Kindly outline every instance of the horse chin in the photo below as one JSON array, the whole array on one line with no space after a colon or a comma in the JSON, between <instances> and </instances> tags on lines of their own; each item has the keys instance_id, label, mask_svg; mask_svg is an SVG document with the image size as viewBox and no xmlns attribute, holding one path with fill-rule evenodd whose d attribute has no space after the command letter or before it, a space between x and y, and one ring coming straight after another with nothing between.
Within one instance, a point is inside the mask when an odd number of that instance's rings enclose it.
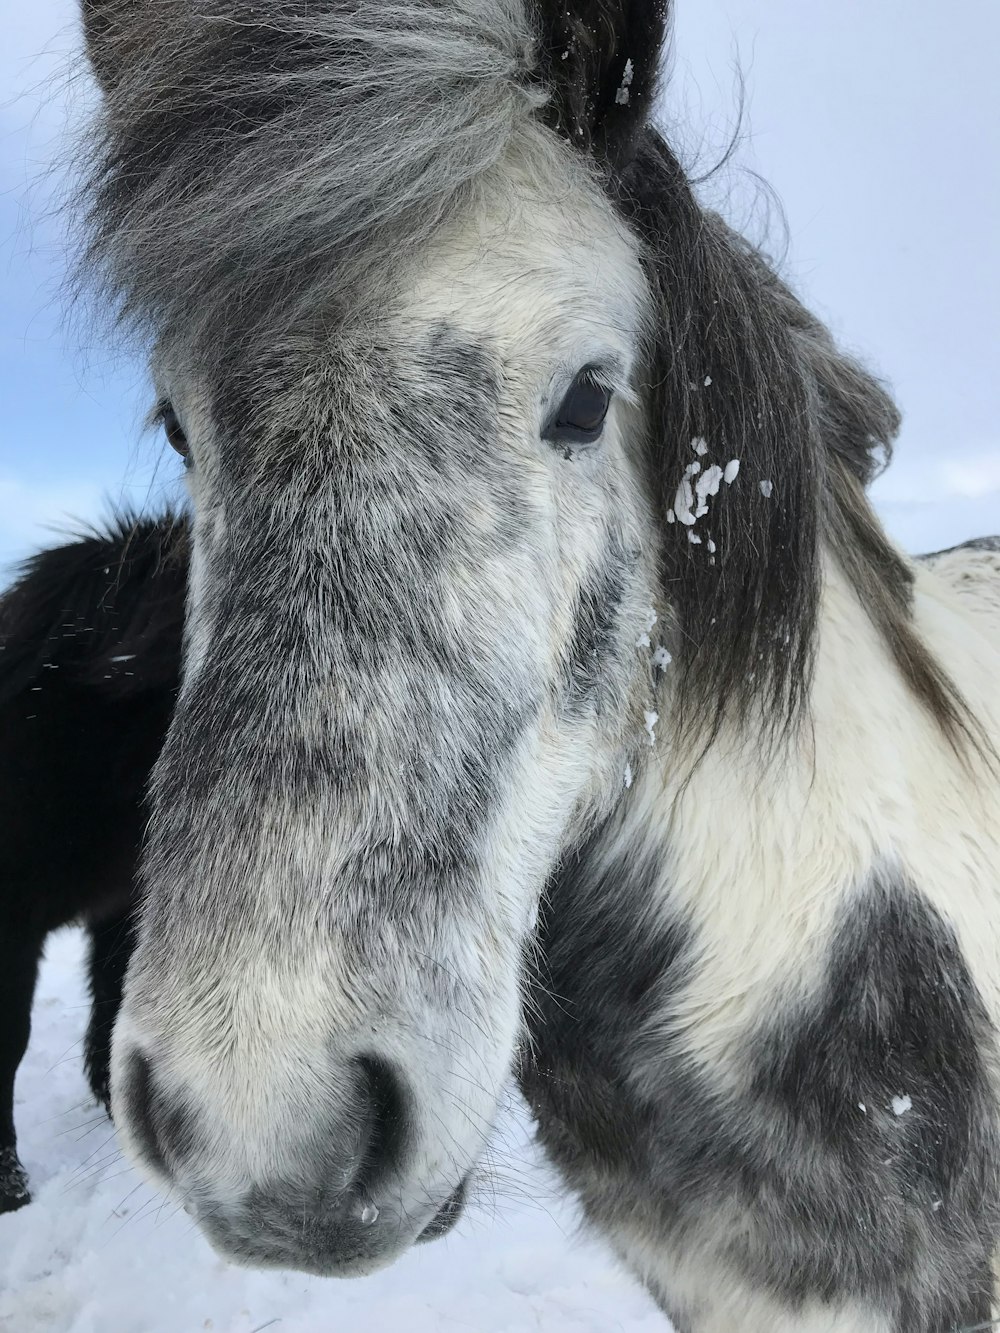
<instances>
[{"instance_id":1,"label":"horse chin","mask_svg":"<svg viewBox=\"0 0 1000 1333\"><path fill-rule=\"evenodd\" d=\"M301 1271L314 1276L343 1278L368 1276L391 1265L414 1244L422 1244L445 1235L454 1227L463 1210L468 1184L463 1180L421 1229L409 1230L392 1208L379 1212L370 1223L359 1219L357 1207L335 1206L304 1224L288 1210L263 1199L232 1211L186 1207L218 1254L225 1260L239 1267Z\"/></svg>"},{"instance_id":2,"label":"horse chin","mask_svg":"<svg viewBox=\"0 0 1000 1333\"><path fill-rule=\"evenodd\" d=\"M368 1277L391 1266L401 1257L405 1250L393 1248L381 1253L364 1253L345 1257L324 1255L302 1255L286 1259L250 1246L224 1249L219 1246L213 1246L221 1258L235 1267L259 1271L300 1272L314 1277L347 1279Z\"/></svg>"}]
</instances>

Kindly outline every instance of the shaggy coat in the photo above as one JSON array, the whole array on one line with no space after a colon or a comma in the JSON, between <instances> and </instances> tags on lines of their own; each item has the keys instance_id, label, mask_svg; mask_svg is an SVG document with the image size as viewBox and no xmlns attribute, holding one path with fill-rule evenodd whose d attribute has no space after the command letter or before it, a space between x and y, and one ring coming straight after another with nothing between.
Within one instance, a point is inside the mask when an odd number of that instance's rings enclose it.
<instances>
[{"instance_id":1,"label":"shaggy coat","mask_svg":"<svg viewBox=\"0 0 1000 1333\"><path fill-rule=\"evenodd\" d=\"M122 796L141 791L176 689L186 562L185 528L170 518L130 526L39 556L3 603L9 684L20 683L22 704L45 670L70 670L76 688L59 713L58 746L41 753L38 729L21 728L5 753L21 774L31 765L45 776L45 821L24 821L24 879L63 896L82 865L90 864L91 898L102 899L133 882L134 822ZM672 1178L653 1196L675 1222L710 1178L720 1193L750 1186L757 1212L773 1197L765 1181L748 1179L747 1145L733 1139L706 1090L672 1069L654 1102L627 1097L635 1037L629 1025L680 970L690 933L629 928L635 874L626 846L595 876L602 840L596 837L549 885L532 1026L536 1049L552 1052L547 1063L527 1060L520 1069L521 1086L534 1104L548 1149L587 1199L593 1188L588 1161L633 1179ZM881 1114L897 1153L884 1176L915 1188L894 1121L914 1113L912 1092L898 1096L891 1087L914 1086L915 1067L924 1068L924 1095L934 1097L934 1062L956 1065L969 1019L962 1007L977 1007L962 960L952 955L947 965L957 987L943 999L927 979L941 963L941 932L929 921L920 926L888 882L883 887L883 916L846 930L835 970L836 986L816 1009L796 1046L777 1024L758 1050L764 1120L800 1120L808 1096L817 1100L809 1115L826 1136L837 1130L844 1156L885 1149L869 1131L868 1116ZM107 1036L120 999L120 980L132 943L129 918L120 915L93 929L92 980L95 1007L87 1039L87 1064L95 1094L106 1098ZM1000 538L986 538L922 559L989 622L999 593L994 569ZM92 854L84 861L53 863L51 848L78 858L79 791L75 779L84 771L90 793L117 789L116 802L89 805ZM890 1081L872 1098L873 1052L859 1042L855 1018L878 999L885 1010L868 1018L871 1037L885 1042ZM952 1128L933 1148L938 1163L955 1135L975 1134L968 1117L969 1090L956 1088L941 1113ZM893 1214L906 1212L906 1198L898 1193L875 1200L882 1243L898 1232ZM790 1282L805 1284L807 1272L835 1262L825 1253L789 1257ZM836 1115L839 1088L854 1078L870 1098ZM96 698L101 701L106 743L95 752L87 726ZM81 898L49 909L60 921L94 906ZM907 1256L886 1252L866 1257L887 1274ZM641 1212L636 1194L625 1193L621 1211L629 1226ZM922 1003L910 1013L885 1008L887 994ZM963 1145L950 1168L960 1180L971 1176ZM656 865L643 858L647 896L655 894ZM802 1178L791 1185L803 1207L815 1186ZM668 1157L653 1132L658 1118L674 1147ZM837 1210L843 1183L834 1178L826 1209ZM29 996L8 1007L7 1039L18 1027L14 1015ZM778 1218L772 1253L785 1246L785 1219ZM98 623L109 614L112 589L116 614L99 635ZM770 1168L788 1175L796 1168L790 1159ZM778 1137L774 1155L785 1158L787 1145ZM763 1141L779 1132L761 1125ZM73 799L56 799L71 784ZM61 623L48 624L57 604ZM659 1044L653 1062L665 1064ZM931 1214L945 1207L935 1196ZM558 996L572 996L573 1011Z\"/></svg>"}]
</instances>

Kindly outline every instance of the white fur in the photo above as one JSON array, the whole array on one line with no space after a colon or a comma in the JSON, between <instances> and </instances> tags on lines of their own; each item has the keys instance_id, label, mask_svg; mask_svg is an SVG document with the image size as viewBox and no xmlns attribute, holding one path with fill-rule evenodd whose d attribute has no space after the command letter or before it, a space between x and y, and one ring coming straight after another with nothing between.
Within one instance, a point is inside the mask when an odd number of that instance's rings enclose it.
<instances>
[{"instance_id":1,"label":"white fur","mask_svg":"<svg viewBox=\"0 0 1000 1333\"><path fill-rule=\"evenodd\" d=\"M886 649L840 572L827 560L816 669L808 721L789 752L782 748L767 764L751 739L725 731L690 775L664 752L662 767L647 769L621 839L637 836L662 848L663 904L690 917L702 941L693 979L669 1016L670 1030L681 1035L692 1057L719 1080L734 1076L745 1035L777 1004L808 993L817 980L834 915L843 898L880 863L899 865L953 926L991 1014L1000 1019L1000 974L995 933L985 928L1000 908L1000 791L980 758L959 759L889 662ZM1000 624L983 609L996 601L995 584L984 582L982 598L955 592L938 570L917 569L916 623L993 737L1000 738L1000 708L993 667Z\"/></svg>"},{"instance_id":2,"label":"white fur","mask_svg":"<svg viewBox=\"0 0 1000 1333\"><path fill-rule=\"evenodd\" d=\"M679 1250L665 1243L652 1247L641 1235L623 1232L614 1237L615 1248L628 1267L663 1296L681 1327L697 1333L897 1333L890 1323L870 1309L855 1304L833 1305L810 1300L793 1311L749 1284L720 1259L714 1243L718 1237L705 1235L703 1246L694 1243Z\"/></svg>"}]
</instances>

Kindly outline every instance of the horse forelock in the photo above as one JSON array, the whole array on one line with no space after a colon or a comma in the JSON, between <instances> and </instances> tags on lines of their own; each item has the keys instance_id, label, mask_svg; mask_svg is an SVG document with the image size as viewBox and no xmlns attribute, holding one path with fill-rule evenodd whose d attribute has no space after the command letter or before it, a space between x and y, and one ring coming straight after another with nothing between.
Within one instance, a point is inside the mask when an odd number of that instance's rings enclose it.
<instances>
[{"instance_id":1,"label":"horse forelock","mask_svg":"<svg viewBox=\"0 0 1000 1333\"><path fill-rule=\"evenodd\" d=\"M117 67L102 74L103 102L86 160L80 197L86 243L79 270L81 287L96 290L126 325L161 340L183 325L182 342L204 354L224 322L228 343L264 328L272 336L283 309L325 301L332 310L377 303L401 258L413 253L467 199L479 176L502 157L513 135L545 99L537 84L531 85L532 34L519 0L463 0L445 5L428 0L369 0L364 5L304 6L273 0L252 7L225 0L209 8L161 0L129 9L127 39L116 49Z\"/></svg>"}]
</instances>

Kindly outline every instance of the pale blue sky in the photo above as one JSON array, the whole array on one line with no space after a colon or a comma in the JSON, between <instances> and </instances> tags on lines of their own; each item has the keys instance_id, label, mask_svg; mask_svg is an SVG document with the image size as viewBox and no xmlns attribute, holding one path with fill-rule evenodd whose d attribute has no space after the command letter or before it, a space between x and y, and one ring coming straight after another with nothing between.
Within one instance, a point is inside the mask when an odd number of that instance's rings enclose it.
<instances>
[{"instance_id":1,"label":"pale blue sky","mask_svg":"<svg viewBox=\"0 0 1000 1333\"><path fill-rule=\"evenodd\" d=\"M863 0L827 6L792 0L678 0L674 71L665 108L678 138L707 164L727 138L734 118L736 61L745 71L748 133L735 159L710 188L736 225L754 221L751 169L767 178L784 205L791 234L786 273L841 337L892 382L907 418L896 462L877 490L884 515L902 542L917 549L1000 528L1000 240L1000 89L994 62L1000 43L1000 6L993 0L967 0L950 7L928 0ZM64 126L87 102L86 84L52 83L76 45L75 0L34 0L5 15L0 64L0 567L48 539L42 524L98 514L103 496L153 504L176 491L177 463L138 430L148 402L144 371L65 329L58 297L64 250L59 224L47 218L48 170L65 143Z\"/></svg>"}]
</instances>

